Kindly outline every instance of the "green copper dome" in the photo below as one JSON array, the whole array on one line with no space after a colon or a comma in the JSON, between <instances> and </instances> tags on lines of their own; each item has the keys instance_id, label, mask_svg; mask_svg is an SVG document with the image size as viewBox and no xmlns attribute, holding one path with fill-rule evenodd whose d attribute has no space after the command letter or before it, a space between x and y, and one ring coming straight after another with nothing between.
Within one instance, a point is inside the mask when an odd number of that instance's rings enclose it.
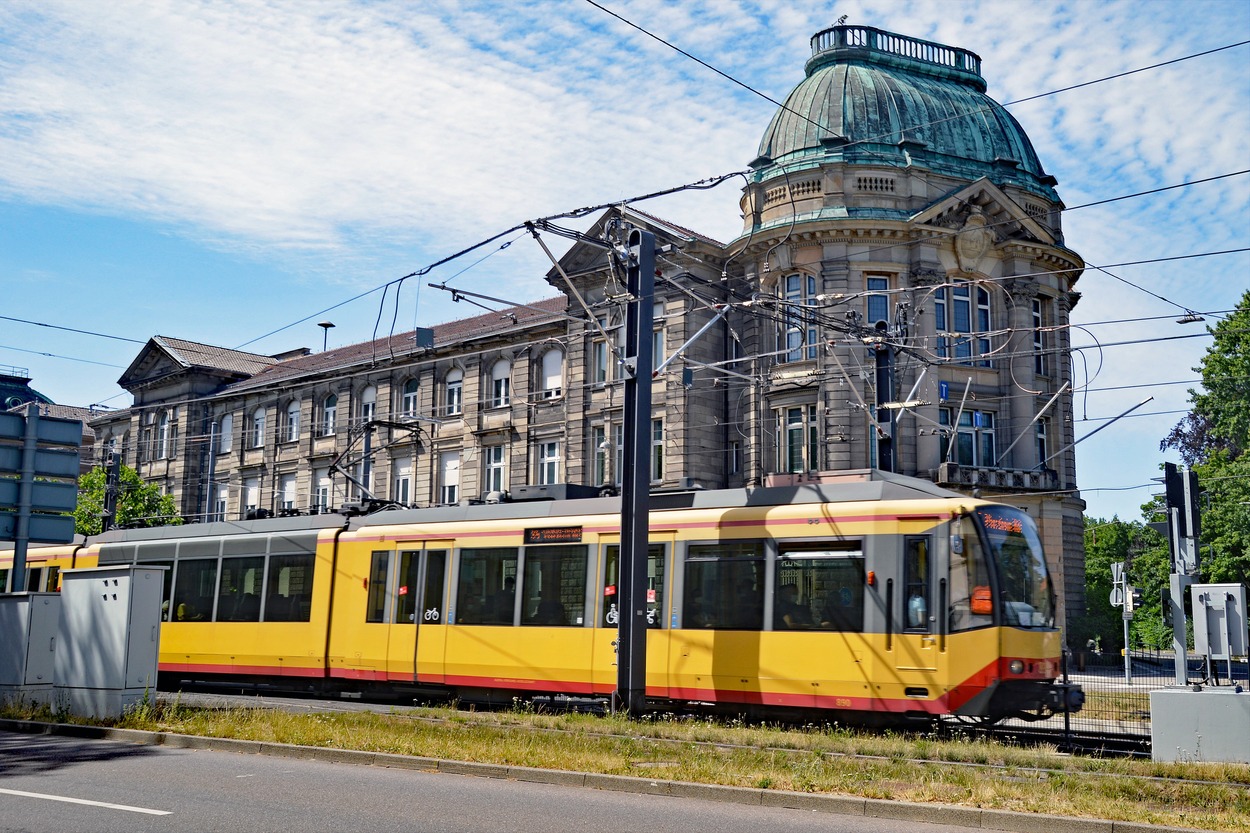
<instances>
[{"instance_id":1,"label":"green copper dome","mask_svg":"<svg viewBox=\"0 0 1250 833\"><path fill-rule=\"evenodd\" d=\"M980 73L980 57L969 51L897 35L870 27L836 26L812 37L812 55L806 66L806 78L791 93L764 133L754 166L763 180L775 165L804 167L830 161L869 165L917 166L971 181L985 176L1000 185L1013 184L1055 201L1054 179L1046 174L1024 130L1008 112L984 93L986 85Z\"/></svg>"}]
</instances>

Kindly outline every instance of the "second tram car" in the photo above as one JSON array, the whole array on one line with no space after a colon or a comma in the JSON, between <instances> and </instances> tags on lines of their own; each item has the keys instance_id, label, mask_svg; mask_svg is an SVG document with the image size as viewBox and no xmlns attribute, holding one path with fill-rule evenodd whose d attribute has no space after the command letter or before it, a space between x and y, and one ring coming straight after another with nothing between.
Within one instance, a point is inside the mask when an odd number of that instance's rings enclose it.
<instances>
[{"instance_id":1,"label":"second tram car","mask_svg":"<svg viewBox=\"0 0 1250 833\"><path fill-rule=\"evenodd\" d=\"M950 714L984 719L1037 718L1082 705L1080 688L1060 682L1061 638L1054 617L1054 591L1036 527L1024 511L947 491L925 481L871 470L822 484L747 490L697 491L651 495L646 697L670 705L700 704L735 710L780 709L875 723ZM187 681L230 681L301 690L446 695L468 700L545 694L608 697L616 687L616 597L620 552L619 497L386 510L365 516L323 515L110 532L68 547L32 548L30 558L45 584L54 569L132 563L167 567L160 655L163 688Z\"/></svg>"}]
</instances>

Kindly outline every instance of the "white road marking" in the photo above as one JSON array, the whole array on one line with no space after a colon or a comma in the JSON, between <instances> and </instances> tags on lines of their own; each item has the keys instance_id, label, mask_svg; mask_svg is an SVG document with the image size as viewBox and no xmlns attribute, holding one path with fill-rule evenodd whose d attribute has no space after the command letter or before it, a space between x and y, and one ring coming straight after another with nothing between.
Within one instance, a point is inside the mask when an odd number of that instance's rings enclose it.
<instances>
[{"instance_id":1,"label":"white road marking","mask_svg":"<svg viewBox=\"0 0 1250 833\"><path fill-rule=\"evenodd\" d=\"M170 815L173 811L164 811L146 808L60 796L0 788L0 794L4 794L98 807L152 815Z\"/></svg>"}]
</instances>

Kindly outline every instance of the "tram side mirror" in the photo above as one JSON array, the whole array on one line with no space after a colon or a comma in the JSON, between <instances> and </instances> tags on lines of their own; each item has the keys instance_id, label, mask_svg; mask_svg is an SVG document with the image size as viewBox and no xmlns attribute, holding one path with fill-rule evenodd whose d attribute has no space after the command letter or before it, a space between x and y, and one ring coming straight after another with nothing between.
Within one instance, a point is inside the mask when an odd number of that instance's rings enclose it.
<instances>
[{"instance_id":1,"label":"tram side mirror","mask_svg":"<svg viewBox=\"0 0 1250 833\"><path fill-rule=\"evenodd\" d=\"M993 612L993 606L991 590L988 586L975 586L972 591L970 602L970 612L977 615L991 615Z\"/></svg>"}]
</instances>

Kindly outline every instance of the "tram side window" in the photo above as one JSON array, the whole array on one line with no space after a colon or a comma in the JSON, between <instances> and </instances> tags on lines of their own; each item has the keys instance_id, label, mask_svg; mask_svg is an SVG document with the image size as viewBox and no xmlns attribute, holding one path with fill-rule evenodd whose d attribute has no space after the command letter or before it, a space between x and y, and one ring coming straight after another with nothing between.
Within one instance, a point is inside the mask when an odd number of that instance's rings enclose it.
<instances>
[{"instance_id":1,"label":"tram side window","mask_svg":"<svg viewBox=\"0 0 1250 833\"><path fill-rule=\"evenodd\" d=\"M648 547L647 582L647 621L649 627L664 627L662 606L665 574L665 547L659 544L653 544ZM604 586L604 601L602 619L604 626L615 627L619 621L619 610L617 602L617 589L619 585L619 567L620 545L608 545L606 549L606 562Z\"/></svg>"},{"instance_id":2,"label":"tram side window","mask_svg":"<svg viewBox=\"0 0 1250 833\"><path fill-rule=\"evenodd\" d=\"M457 624L513 624L515 615L518 556L515 548L480 548L461 550L455 618Z\"/></svg>"},{"instance_id":3,"label":"tram side window","mask_svg":"<svg viewBox=\"0 0 1250 833\"><path fill-rule=\"evenodd\" d=\"M588 571L588 547L580 545L527 546L522 586L523 598L521 625L584 626L586 583Z\"/></svg>"},{"instance_id":4,"label":"tram side window","mask_svg":"<svg viewBox=\"0 0 1250 833\"><path fill-rule=\"evenodd\" d=\"M765 572L764 545L762 541L742 541L707 544L690 544L687 551L683 600L683 628L710 628L740 630L763 630Z\"/></svg>"},{"instance_id":5,"label":"tram side window","mask_svg":"<svg viewBox=\"0 0 1250 833\"><path fill-rule=\"evenodd\" d=\"M385 551L377 551L372 553L371 565L368 581L368 592L366 614L366 622L373 623L381 623L386 621L387 583L392 553Z\"/></svg>"},{"instance_id":6,"label":"tram side window","mask_svg":"<svg viewBox=\"0 0 1250 833\"><path fill-rule=\"evenodd\" d=\"M950 631L968 630L991 625L993 620L993 605L988 567L975 524L970 517L964 517L960 522L958 530L952 537L950 551Z\"/></svg>"},{"instance_id":7,"label":"tram side window","mask_svg":"<svg viewBox=\"0 0 1250 833\"><path fill-rule=\"evenodd\" d=\"M260 603L264 570L264 556L238 558L224 558L222 562L220 587L216 617L217 621L255 622L260 621Z\"/></svg>"},{"instance_id":8,"label":"tram side window","mask_svg":"<svg viewBox=\"0 0 1250 833\"><path fill-rule=\"evenodd\" d=\"M776 565L773 629L787 630L816 628L846 632L859 632L863 631L865 574L863 554L857 550L782 551Z\"/></svg>"},{"instance_id":9,"label":"tram side window","mask_svg":"<svg viewBox=\"0 0 1250 833\"><path fill-rule=\"evenodd\" d=\"M904 591L903 596L905 601L904 620L907 630L928 632L930 628L930 613L931 607L929 595L930 579L930 541L928 537L907 537L905 541L904 564Z\"/></svg>"},{"instance_id":10,"label":"tram side window","mask_svg":"<svg viewBox=\"0 0 1250 833\"><path fill-rule=\"evenodd\" d=\"M315 556L311 554L273 555L269 558L267 591L264 613L264 621L287 622L310 622L312 584Z\"/></svg>"},{"instance_id":11,"label":"tram side window","mask_svg":"<svg viewBox=\"0 0 1250 833\"><path fill-rule=\"evenodd\" d=\"M208 621L212 619L214 598L217 581L218 559L185 559L179 561L172 602L174 621Z\"/></svg>"}]
</instances>

